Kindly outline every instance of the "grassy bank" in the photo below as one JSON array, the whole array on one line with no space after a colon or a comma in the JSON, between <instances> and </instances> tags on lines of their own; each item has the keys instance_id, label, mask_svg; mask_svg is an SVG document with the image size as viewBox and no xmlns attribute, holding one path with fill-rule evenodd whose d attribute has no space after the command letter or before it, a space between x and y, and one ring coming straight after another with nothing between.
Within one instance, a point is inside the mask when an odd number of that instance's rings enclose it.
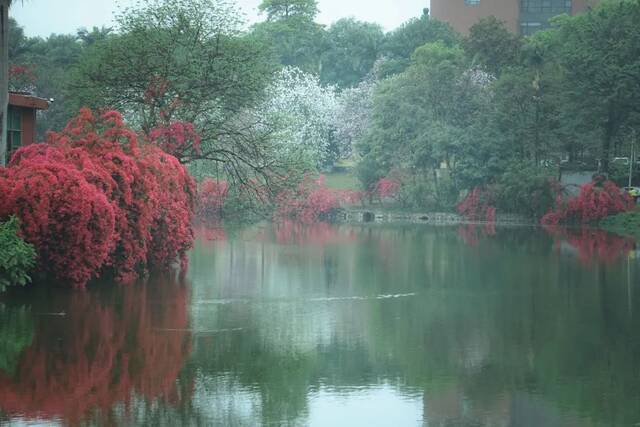
<instances>
[{"instance_id":1,"label":"grassy bank","mask_svg":"<svg viewBox=\"0 0 640 427\"><path fill-rule=\"evenodd\" d=\"M635 238L640 239L640 207L633 211L609 217L599 223L599 226L605 230L621 234L634 236Z\"/></svg>"}]
</instances>

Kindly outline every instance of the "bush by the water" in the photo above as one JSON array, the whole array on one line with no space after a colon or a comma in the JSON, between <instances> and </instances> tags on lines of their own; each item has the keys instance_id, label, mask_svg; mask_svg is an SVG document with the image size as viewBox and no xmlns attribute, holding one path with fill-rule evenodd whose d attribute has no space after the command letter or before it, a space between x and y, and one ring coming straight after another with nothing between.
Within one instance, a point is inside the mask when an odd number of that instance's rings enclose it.
<instances>
[{"instance_id":1,"label":"bush by the water","mask_svg":"<svg viewBox=\"0 0 640 427\"><path fill-rule=\"evenodd\" d=\"M19 221L15 216L11 216L5 223L0 223L0 291L3 291L6 287L16 285L25 286L30 280L29 272L35 266L36 253L34 247L23 240L19 235Z\"/></svg>"},{"instance_id":2,"label":"bush by the water","mask_svg":"<svg viewBox=\"0 0 640 427\"><path fill-rule=\"evenodd\" d=\"M584 224L603 219L613 215L631 210L634 206L634 202L628 194L622 192L620 188L611 181L602 181L600 180L583 185L578 196L568 198L568 199L563 198L561 194L558 195L555 209L549 212L543 217L541 221L543 225L556 225L561 223Z\"/></svg>"},{"instance_id":3,"label":"bush by the water","mask_svg":"<svg viewBox=\"0 0 640 427\"><path fill-rule=\"evenodd\" d=\"M131 281L149 267L168 268L179 258L186 263L186 251L192 246L193 234L191 227L195 196L195 184L185 169L174 156L168 154L149 141L139 141L135 132L125 126L121 115L113 110L98 117L86 108L59 133L49 133L46 144L35 144L23 147L14 154L7 168L0 169L0 220L14 214L21 219L21 230L26 241L34 245L38 254L39 269L53 277L74 287L81 287L110 268L121 282Z\"/></svg>"}]
</instances>

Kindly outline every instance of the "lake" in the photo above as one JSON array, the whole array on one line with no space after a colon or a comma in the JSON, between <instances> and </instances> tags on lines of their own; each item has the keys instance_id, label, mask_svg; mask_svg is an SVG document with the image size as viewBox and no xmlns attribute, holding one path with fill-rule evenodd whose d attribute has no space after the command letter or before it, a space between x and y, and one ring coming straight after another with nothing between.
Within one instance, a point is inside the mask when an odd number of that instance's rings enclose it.
<instances>
[{"instance_id":1,"label":"lake","mask_svg":"<svg viewBox=\"0 0 640 427\"><path fill-rule=\"evenodd\" d=\"M96 285L83 292L41 288L9 293L0 300L0 425L210 425L233 426L624 426L640 424L640 263L634 241L595 230L473 227L303 225L288 223L235 229L199 228L187 275L156 277L134 286Z\"/></svg>"}]
</instances>

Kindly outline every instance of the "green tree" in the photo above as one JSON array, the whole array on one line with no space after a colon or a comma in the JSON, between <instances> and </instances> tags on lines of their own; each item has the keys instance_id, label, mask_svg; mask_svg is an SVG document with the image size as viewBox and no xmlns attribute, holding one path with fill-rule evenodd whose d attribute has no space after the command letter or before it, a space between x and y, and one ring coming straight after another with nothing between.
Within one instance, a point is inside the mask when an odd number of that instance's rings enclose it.
<instances>
[{"instance_id":1,"label":"green tree","mask_svg":"<svg viewBox=\"0 0 640 427\"><path fill-rule=\"evenodd\" d=\"M220 163L224 170L246 182L244 174L247 170L262 174L273 159L263 139L265 132L256 132L260 118L249 117L246 113L260 98L273 73L274 67L263 47L253 37L241 32L236 10L224 1L196 0L169 0L153 1L149 0L134 8L125 9L116 19L119 30L118 34L92 44L87 50L76 69L71 89L75 106L87 105L94 108L112 108L122 111L130 122L148 133L155 127L181 121L192 122L202 137L201 152L191 157Z\"/></svg>"},{"instance_id":2,"label":"green tree","mask_svg":"<svg viewBox=\"0 0 640 427\"><path fill-rule=\"evenodd\" d=\"M335 84L342 88L355 86L371 71L380 51L384 36L382 29L379 25L375 24L357 21L351 17L336 21L327 31L325 48L322 56L321 77L322 82L328 84Z\"/></svg>"},{"instance_id":3,"label":"green tree","mask_svg":"<svg viewBox=\"0 0 640 427\"><path fill-rule=\"evenodd\" d=\"M297 67L303 71L319 74L321 65L320 61L325 41L325 32L322 26L313 21L310 17L302 15L295 15L276 20L269 20L254 25L252 32L253 37L264 46L266 51L279 63L283 66Z\"/></svg>"},{"instance_id":4,"label":"green tree","mask_svg":"<svg viewBox=\"0 0 640 427\"><path fill-rule=\"evenodd\" d=\"M469 141L468 132L475 122L478 112L484 108L486 85L475 73L469 71L463 50L458 47L447 47L442 41L421 46L414 54L412 64L406 71L380 83L376 92L370 130L357 150L367 158L368 165L375 164L379 165L384 176L393 169L403 171L409 185L413 186L412 194L407 196L412 204L423 207L432 202L437 204L443 202L445 198L456 197L455 191L445 195L446 183L440 179L438 171L442 162L449 164L455 172L457 154L462 143Z\"/></svg>"},{"instance_id":5,"label":"green tree","mask_svg":"<svg viewBox=\"0 0 640 427\"><path fill-rule=\"evenodd\" d=\"M518 64L522 40L519 36L515 35L507 29L504 22L499 21L496 17L492 16L483 19L471 27L469 36L464 39L464 47L467 54L470 58L484 70L498 77L504 68Z\"/></svg>"},{"instance_id":6,"label":"green tree","mask_svg":"<svg viewBox=\"0 0 640 427\"><path fill-rule=\"evenodd\" d=\"M268 20L277 20L295 17L304 17L313 20L316 16L318 12L317 4L317 0L264 0L258 7L259 11L267 13Z\"/></svg>"},{"instance_id":7,"label":"green tree","mask_svg":"<svg viewBox=\"0 0 640 427\"><path fill-rule=\"evenodd\" d=\"M411 63L411 56L417 48L427 43L431 43L439 41L448 47L459 45L460 38L459 34L454 31L450 25L429 17L428 9L425 9L421 17L412 19L406 22L392 32L386 34L382 50L383 55L388 59L388 63L384 67L381 73L388 75L403 72Z\"/></svg>"},{"instance_id":8,"label":"green tree","mask_svg":"<svg viewBox=\"0 0 640 427\"><path fill-rule=\"evenodd\" d=\"M640 97L640 16L640 0L624 0L615 2L605 2L586 13L573 17L560 17L555 22L558 40L557 46L557 61L563 66L566 77L566 88L567 102L578 108L572 108L576 115L581 128L599 133L599 142L598 153L601 159L603 172L609 172L609 162L614 146L621 136L624 128L629 125L634 114L640 112L640 105L637 101Z\"/></svg>"}]
</instances>

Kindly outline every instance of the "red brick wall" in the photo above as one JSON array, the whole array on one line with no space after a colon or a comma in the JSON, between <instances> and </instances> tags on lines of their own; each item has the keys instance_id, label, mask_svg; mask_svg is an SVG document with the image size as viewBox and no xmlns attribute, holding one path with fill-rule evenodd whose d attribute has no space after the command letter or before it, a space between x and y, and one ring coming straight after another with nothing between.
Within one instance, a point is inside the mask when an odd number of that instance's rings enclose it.
<instances>
[{"instance_id":1,"label":"red brick wall","mask_svg":"<svg viewBox=\"0 0 640 427\"><path fill-rule=\"evenodd\" d=\"M22 129L22 145L27 145L32 144L36 142L35 137L36 133L35 124L35 110L27 108L22 108L22 123L21 121Z\"/></svg>"},{"instance_id":2,"label":"red brick wall","mask_svg":"<svg viewBox=\"0 0 640 427\"><path fill-rule=\"evenodd\" d=\"M509 29L515 33L519 33L519 0L480 0L479 5L467 5L464 0L431 0L431 16L437 19L448 23L452 25L454 29L464 34L468 34L469 28L475 24L479 20L485 17L495 16L500 20L504 21Z\"/></svg>"}]
</instances>

